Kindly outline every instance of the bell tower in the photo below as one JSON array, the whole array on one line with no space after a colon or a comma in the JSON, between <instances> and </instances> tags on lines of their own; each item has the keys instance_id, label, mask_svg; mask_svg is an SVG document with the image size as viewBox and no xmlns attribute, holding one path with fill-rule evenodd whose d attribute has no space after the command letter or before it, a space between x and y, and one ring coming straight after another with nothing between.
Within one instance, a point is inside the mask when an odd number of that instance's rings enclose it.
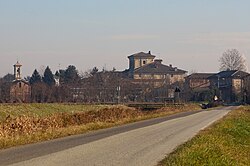
<instances>
[{"instance_id":1,"label":"bell tower","mask_svg":"<svg viewBox=\"0 0 250 166\"><path fill-rule=\"evenodd\" d=\"M21 80L21 66L22 66L17 60L17 62L14 66L14 74L15 80Z\"/></svg>"}]
</instances>

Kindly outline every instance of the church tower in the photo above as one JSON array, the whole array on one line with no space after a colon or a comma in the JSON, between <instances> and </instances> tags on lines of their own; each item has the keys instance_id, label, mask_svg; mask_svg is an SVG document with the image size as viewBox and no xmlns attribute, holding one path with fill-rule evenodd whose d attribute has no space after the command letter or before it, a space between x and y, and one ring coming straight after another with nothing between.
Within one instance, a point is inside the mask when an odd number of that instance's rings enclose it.
<instances>
[{"instance_id":1,"label":"church tower","mask_svg":"<svg viewBox=\"0 0 250 166\"><path fill-rule=\"evenodd\" d=\"M15 80L21 80L21 66L22 66L17 60L17 62L14 66L14 76Z\"/></svg>"},{"instance_id":2,"label":"church tower","mask_svg":"<svg viewBox=\"0 0 250 166\"><path fill-rule=\"evenodd\" d=\"M151 51L150 51L147 53L141 52L128 56L129 62L129 77L135 78L134 77L134 71L139 68L143 66L154 62L154 60L155 56L151 54Z\"/></svg>"},{"instance_id":3,"label":"church tower","mask_svg":"<svg viewBox=\"0 0 250 166\"><path fill-rule=\"evenodd\" d=\"M17 61L17 63L13 65L14 67L14 80L12 82L10 89L10 102L30 102L31 96L31 87L29 83L21 78L21 69L22 65Z\"/></svg>"}]
</instances>

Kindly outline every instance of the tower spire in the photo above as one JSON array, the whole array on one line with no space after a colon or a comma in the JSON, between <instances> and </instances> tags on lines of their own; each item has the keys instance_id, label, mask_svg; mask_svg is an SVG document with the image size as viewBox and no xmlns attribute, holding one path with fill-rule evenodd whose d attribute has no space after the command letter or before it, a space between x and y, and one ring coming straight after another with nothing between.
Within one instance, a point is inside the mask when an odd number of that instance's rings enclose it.
<instances>
[{"instance_id":1,"label":"tower spire","mask_svg":"<svg viewBox=\"0 0 250 166\"><path fill-rule=\"evenodd\" d=\"M21 66L23 65L20 64L18 60L17 61L17 62L14 66L14 76L15 80L21 80Z\"/></svg>"}]
</instances>

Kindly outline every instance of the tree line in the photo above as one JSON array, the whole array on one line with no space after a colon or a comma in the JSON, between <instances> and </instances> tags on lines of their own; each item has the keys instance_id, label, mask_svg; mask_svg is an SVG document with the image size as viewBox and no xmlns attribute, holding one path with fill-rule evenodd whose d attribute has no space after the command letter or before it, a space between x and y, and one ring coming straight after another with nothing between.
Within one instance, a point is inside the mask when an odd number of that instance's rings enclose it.
<instances>
[{"instance_id":1,"label":"tree line","mask_svg":"<svg viewBox=\"0 0 250 166\"><path fill-rule=\"evenodd\" d=\"M128 101L143 100L144 98L140 96L143 89L143 87L145 91L146 86L136 85L132 84L130 80L125 76L123 72L117 72L114 67L112 70L104 70L100 71L97 67L85 72L84 74L80 75L76 67L70 64L66 69L61 69L53 73L48 65L41 75L36 68L30 77L29 76L23 79L31 85L31 93L30 102L42 103L47 102L74 102L97 103L111 103L123 101L125 102ZM10 74L6 74L3 78L0 78L0 102L10 102L10 87L14 79L14 75Z\"/></svg>"},{"instance_id":2,"label":"tree line","mask_svg":"<svg viewBox=\"0 0 250 166\"><path fill-rule=\"evenodd\" d=\"M117 71L113 68L112 70L100 70L96 67L80 75L78 71L75 66L71 65L65 69L57 70L54 74L49 67L48 65L42 74L41 74L35 69L33 73L30 77L26 77L25 80L30 83L31 89L31 97L30 102L42 103L57 102L73 102L96 103L108 103L131 102L142 102L144 101L153 102L157 96L159 101L159 95L162 100L166 95L166 89L170 88L170 84L166 84L161 88L154 88L155 81L149 82L141 81L135 84L131 79L127 77L126 73ZM8 74L0 79L0 102L10 102L10 87L14 79L14 75Z\"/></svg>"}]
</instances>

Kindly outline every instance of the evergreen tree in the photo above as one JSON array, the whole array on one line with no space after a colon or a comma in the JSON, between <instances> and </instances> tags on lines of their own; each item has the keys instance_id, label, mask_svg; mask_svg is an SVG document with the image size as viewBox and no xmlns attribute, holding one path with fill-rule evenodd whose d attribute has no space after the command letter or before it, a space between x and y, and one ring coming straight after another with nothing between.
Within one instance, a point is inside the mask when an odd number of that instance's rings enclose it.
<instances>
[{"instance_id":1,"label":"evergreen tree","mask_svg":"<svg viewBox=\"0 0 250 166\"><path fill-rule=\"evenodd\" d=\"M42 79L43 79L43 82L50 86L55 85L55 84L54 76L50 68L48 67L50 66L47 66L44 72L44 75Z\"/></svg>"},{"instance_id":2,"label":"evergreen tree","mask_svg":"<svg viewBox=\"0 0 250 166\"><path fill-rule=\"evenodd\" d=\"M57 70L55 74L56 78L58 78L61 84L62 83L64 82L65 70L60 69L58 72Z\"/></svg>"},{"instance_id":3,"label":"evergreen tree","mask_svg":"<svg viewBox=\"0 0 250 166\"><path fill-rule=\"evenodd\" d=\"M67 84L74 84L72 83L76 84L79 80L79 78L78 71L77 71L75 66L71 65L65 70L64 77L64 82Z\"/></svg>"},{"instance_id":4,"label":"evergreen tree","mask_svg":"<svg viewBox=\"0 0 250 166\"><path fill-rule=\"evenodd\" d=\"M31 77L30 78L30 82L29 80L30 84L38 83L42 82L42 79L40 75L36 69L35 69Z\"/></svg>"}]
</instances>

